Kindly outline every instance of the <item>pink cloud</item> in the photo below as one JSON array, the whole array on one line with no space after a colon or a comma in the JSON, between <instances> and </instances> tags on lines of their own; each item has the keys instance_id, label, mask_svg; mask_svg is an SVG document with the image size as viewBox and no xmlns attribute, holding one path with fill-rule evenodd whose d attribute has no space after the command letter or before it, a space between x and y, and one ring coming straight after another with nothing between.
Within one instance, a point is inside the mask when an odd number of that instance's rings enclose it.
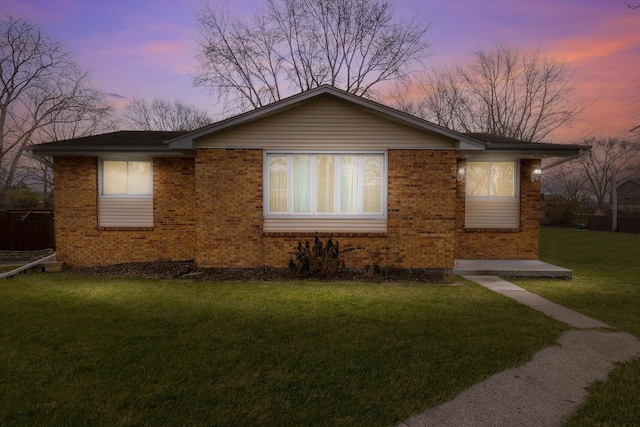
<instances>
[{"instance_id":1,"label":"pink cloud","mask_svg":"<svg viewBox=\"0 0 640 427\"><path fill-rule=\"evenodd\" d=\"M640 91L633 86L633 82L640 77L640 15L626 10L622 15L614 16L604 15L584 32L578 32L565 37L558 38L550 43L550 49L546 52L553 56L565 59L576 71L576 78L582 98L593 101L593 104L585 114L584 131L594 131L601 136L624 135L629 128L630 124L639 119L630 107L630 103L640 98Z\"/></svg>"},{"instance_id":2,"label":"pink cloud","mask_svg":"<svg viewBox=\"0 0 640 427\"><path fill-rule=\"evenodd\" d=\"M640 47L640 33L638 30L640 24L639 16L617 18L606 20L591 29L588 34L583 34L573 37L560 38L552 44L551 52L564 57L570 62L578 63L582 61L605 57L623 51Z\"/></svg>"},{"instance_id":3,"label":"pink cloud","mask_svg":"<svg viewBox=\"0 0 640 427\"><path fill-rule=\"evenodd\" d=\"M25 18L33 23L42 24L48 21L64 22L77 13L82 6L82 0L58 0L54 1L40 0L0 0L0 9L4 12L1 14L7 13L17 18Z\"/></svg>"},{"instance_id":4,"label":"pink cloud","mask_svg":"<svg viewBox=\"0 0 640 427\"><path fill-rule=\"evenodd\" d=\"M178 40L169 40L167 41L152 41L144 44L143 49L146 52L150 54L175 55L183 55L185 48L185 42Z\"/></svg>"},{"instance_id":5,"label":"pink cloud","mask_svg":"<svg viewBox=\"0 0 640 427\"><path fill-rule=\"evenodd\" d=\"M157 41L145 43L140 50L140 56L153 63L159 63L163 68L182 74L186 74L187 70L192 68L195 63L194 55L195 53L195 47L192 41L186 40Z\"/></svg>"},{"instance_id":6,"label":"pink cloud","mask_svg":"<svg viewBox=\"0 0 640 427\"><path fill-rule=\"evenodd\" d=\"M596 100L579 127L625 129L633 118L628 105L633 99L640 99L640 92L633 89L632 82L640 76L640 11L631 11L619 0L607 2L599 0L546 0L519 2L504 0L433 0L426 3L422 0L397 0L398 13L405 18L413 17L418 9L423 10L432 20L433 56L426 61L425 68L467 63L474 49L481 47L489 48L495 43L502 43L528 51L539 49L542 54L564 59L576 69L576 81L580 87L579 97ZM198 9L199 0L141 2L128 0L90 1L78 0L0 0L0 10L18 16L25 16L72 52L81 66L92 70L92 76L100 88L127 96L178 96L204 104L212 103L200 91L192 89L188 74L195 64L196 45L192 38L195 27L193 11ZM234 12L245 15L251 10L264 5L265 0L245 0L238 2L225 1L231 5Z\"/></svg>"},{"instance_id":7,"label":"pink cloud","mask_svg":"<svg viewBox=\"0 0 640 427\"><path fill-rule=\"evenodd\" d=\"M565 40L558 46L559 56L564 53L565 59L571 63L578 63L582 62L610 56L621 51L626 50L635 46L637 42L629 39L623 40L598 40L591 38L577 38L575 39L569 39Z\"/></svg>"}]
</instances>

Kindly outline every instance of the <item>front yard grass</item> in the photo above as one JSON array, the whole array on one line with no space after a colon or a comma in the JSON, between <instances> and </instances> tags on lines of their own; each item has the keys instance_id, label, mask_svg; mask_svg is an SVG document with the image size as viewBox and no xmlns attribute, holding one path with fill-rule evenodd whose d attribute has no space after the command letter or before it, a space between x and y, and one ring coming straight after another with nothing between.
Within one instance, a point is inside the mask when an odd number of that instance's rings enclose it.
<instances>
[{"instance_id":1,"label":"front yard grass","mask_svg":"<svg viewBox=\"0 0 640 427\"><path fill-rule=\"evenodd\" d=\"M17 276L0 284L0 425L133 425L305 426L388 426L448 400L470 386L502 370L525 363L539 350L553 343L566 328L543 315L464 280L452 285L295 282L201 282L89 277L67 272Z\"/></svg>"},{"instance_id":2,"label":"front yard grass","mask_svg":"<svg viewBox=\"0 0 640 427\"><path fill-rule=\"evenodd\" d=\"M541 232L540 259L558 265L572 269L575 277L571 281L549 280L513 280L516 284L558 303L601 321L621 331L628 332L640 339L640 235L563 229L543 228ZM581 408L567 425L572 426L640 426L640 358L636 360L616 368L606 382L597 383L590 390L591 395L586 405Z\"/></svg>"}]
</instances>

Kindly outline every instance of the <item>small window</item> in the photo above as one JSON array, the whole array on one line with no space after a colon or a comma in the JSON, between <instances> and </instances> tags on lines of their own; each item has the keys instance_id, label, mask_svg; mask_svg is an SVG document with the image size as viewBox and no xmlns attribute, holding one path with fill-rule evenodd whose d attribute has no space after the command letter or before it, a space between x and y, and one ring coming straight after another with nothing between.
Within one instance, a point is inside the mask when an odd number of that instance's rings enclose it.
<instances>
[{"instance_id":1,"label":"small window","mask_svg":"<svg viewBox=\"0 0 640 427\"><path fill-rule=\"evenodd\" d=\"M152 169L150 161L127 161L105 160L102 163L102 189L101 194L107 196L150 196L152 193Z\"/></svg>"},{"instance_id":2,"label":"small window","mask_svg":"<svg viewBox=\"0 0 640 427\"><path fill-rule=\"evenodd\" d=\"M466 177L465 228L485 228L518 229L520 222L520 208L518 186L518 178L519 161L468 161Z\"/></svg>"},{"instance_id":3,"label":"small window","mask_svg":"<svg viewBox=\"0 0 640 427\"><path fill-rule=\"evenodd\" d=\"M153 213L153 199L152 195L153 187L152 164L151 160L105 160L100 160L99 175L100 188L98 202L98 226L106 229L110 228L135 227L152 228L154 224Z\"/></svg>"},{"instance_id":4,"label":"small window","mask_svg":"<svg viewBox=\"0 0 640 427\"><path fill-rule=\"evenodd\" d=\"M513 198L517 197L516 185L517 181L516 176L516 162L512 161L489 161L485 162L477 161L469 161L467 164L466 197L505 198Z\"/></svg>"},{"instance_id":5,"label":"small window","mask_svg":"<svg viewBox=\"0 0 640 427\"><path fill-rule=\"evenodd\" d=\"M267 192L265 196L265 214L272 217L283 216L302 216L347 217L362 216L381 217L385 215L386 207L386 161L384 153L348 154L311 153L283 154L270 153L266 155L265 177Z\"/></svg>"}]
</instances>

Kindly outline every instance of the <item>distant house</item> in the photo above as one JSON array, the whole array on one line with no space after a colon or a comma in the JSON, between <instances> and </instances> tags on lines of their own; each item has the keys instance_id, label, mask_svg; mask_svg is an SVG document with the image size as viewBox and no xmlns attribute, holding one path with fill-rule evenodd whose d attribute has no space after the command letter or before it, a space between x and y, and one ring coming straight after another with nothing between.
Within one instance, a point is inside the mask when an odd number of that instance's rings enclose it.
<instances>
[{"instance_id":1,"label":"distant house","mask_svg":"<svg viewBox=\"0 0 640 427\"><path fill-rule=\"evenodd\" d=\"M617 185L617 196L618 208L621 213L631 213L640 212L640 179L636 178L630 178L622 181Z\"/></svg>"},{"instance_id":2,"label":"distant house","mask_svg":"<svg viewBox=\"0 0 640 427\"><path fill-rule=\"evenodd\" d=\"M330 86L323 86L188 133L162 132L119 132L38 145L32 149L36 155L53 156L57 256L73 267L132 262L193 259L201 267L228 268L285 268L298 242L316 235L331 236L345 248L355 248L344 256L348 268L390 262L409 269L452 270L455 259L537 259L541 192L538 177L541 158L577 155L584 147L529 143L482 134L461 134Z\"/></svg>"}]
</instances>

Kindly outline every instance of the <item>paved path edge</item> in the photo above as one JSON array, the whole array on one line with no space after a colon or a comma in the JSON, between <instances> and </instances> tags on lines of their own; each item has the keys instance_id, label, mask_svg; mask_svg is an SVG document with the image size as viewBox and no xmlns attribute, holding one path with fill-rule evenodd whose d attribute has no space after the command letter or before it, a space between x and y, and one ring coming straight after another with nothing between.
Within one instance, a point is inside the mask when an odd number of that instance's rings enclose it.
<instances>
[{"instance_id":1,"label":"paved path edge","mask_svg":"<svg viewBox=\"0 0 640 427\"><path fill-rule=\"evenodd\" d=\"M597 381L605 381L617 363L625 363L640 356L640 342L632 334L609 331L610 326L554 303L495 276L462 276L467 279L520 302L578 329L563 333L557 341L558 345L545 348L535 354L529 362L519 367L509 369L494 375L462 392L454 399L401 422L397 427L459 426L463 425L484 426L562 426L587 399L589 386Z\"/></svg>"}]
</instances>

